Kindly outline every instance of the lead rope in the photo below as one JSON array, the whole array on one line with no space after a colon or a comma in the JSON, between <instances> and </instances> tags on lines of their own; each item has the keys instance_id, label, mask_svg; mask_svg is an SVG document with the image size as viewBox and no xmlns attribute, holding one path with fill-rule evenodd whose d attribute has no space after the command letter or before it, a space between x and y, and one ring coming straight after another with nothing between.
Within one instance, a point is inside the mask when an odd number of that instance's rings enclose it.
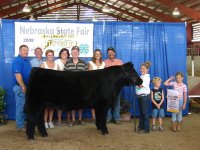
<instances>
[{"instance_id":1,"label":"lead rope","mask_svg":"<svg viewBox=\"0 0 200 150\"><path fill-rule=\"evenodd\" d=\"M133 96L133 102L134 116L134 131L137 132L136 125L136 107L135 98ZM135 86L135 79L133 83L133 89Z\"/></svg>"},{"instance_id":2,"label":"lead rope","mask_svg":"<svg viewBox=\"0 0 200 150\"><path fill-rule=\"evenodd\" d=\"M133 96L133 102L134 116L134 131L137 132L136 123L136 108L135 99ZM126 76L128 76L126 71L125 70L121 64L122 69ZM133 89L135 86L135 80L133 80Z\"/></svg>"}]
</instances>

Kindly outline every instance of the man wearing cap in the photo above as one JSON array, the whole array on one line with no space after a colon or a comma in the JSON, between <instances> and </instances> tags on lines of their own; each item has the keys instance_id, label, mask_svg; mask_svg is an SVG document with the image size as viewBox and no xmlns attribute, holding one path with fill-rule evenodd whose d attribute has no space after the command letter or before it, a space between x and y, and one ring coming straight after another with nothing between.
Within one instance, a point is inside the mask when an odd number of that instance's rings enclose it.
<instances>
[{"instance_id":1,"label":"man wearing cap","mask_svg":"<svg viewBox=\"0 0 200 150\"><path fill-rule=\"evenodd\" d=\"M114 108L109 109L108 112L107 118L107 122L108 124L111 120L115 123L118 124L120 123L119 118L120 120L120 94L118 94L118 95L115 102ZM110 47L107 49L108 59L104 60L105 63L105 67L107 67L121 65L123 64L122 60L116 58L115 55L116 53L114 48L112 47Z\"/></svg>"},{"instance_id":2,"label":"man wearing cap","mask_svg":"<svg viewBox=\"0 0 200 150\"><path fill-rule=\"evenodd\" d=\"M72 58L67 61L65 65L64 70L79 71L84 71L88 70L88 66L84 61L79 58L79 47L77 46L73 46L71 50L71 54ZM70 112L67 112L67 114L68 126L70 127L76 124L75 115L75 110L72 110L72 124L70 121ZM82 122L82 111L84 110L80 109L82 110L78 110L79 116L77 124L79 125L83 125L86 123Z\"/></svg>"},{"instance_id":3,"label":"man wearing cap","mask_svg":"<svg viewBox=\"0 0 200 150\"><path fill-rule=\"evenodd\" d=\"M29 49L27 45L21 45L19 48L19 55L13 60L12 65L12 71L14 78L14 83L13 90L15 94L16 108L16 127L18 131L24 131L25 125L25 115L24 111L25 97L26 89L31 69L30 61L27 59L28 55L28 51Z\"/></svg>"}]
</instances>

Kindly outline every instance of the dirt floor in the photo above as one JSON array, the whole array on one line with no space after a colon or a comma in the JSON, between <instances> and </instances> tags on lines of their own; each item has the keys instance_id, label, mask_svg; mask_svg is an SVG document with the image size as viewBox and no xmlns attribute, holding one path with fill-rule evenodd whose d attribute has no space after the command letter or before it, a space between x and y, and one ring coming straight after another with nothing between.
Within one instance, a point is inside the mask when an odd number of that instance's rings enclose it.
<instances>
[{"instance_id":1,"label":"dirt floor","mask_svg":"<svg viewBox=\"0 0 200 150\"><path fill-rule=\"evenodd\" d=\"M5 125L0 125L0 150L134 150L186 150L200 150L200 113L191 113L193 114L184 117L183 130L175 133L171 131L170 117L164 118L164 132L156 131L152 132L148 134L139 134L134 132L134 128L133 119L129 122L123 122L119 125L113 124L108 124L109 135L103 136L97 131L94 124L87 123L87 125L70 127L62 126L57 126L53 129L48 129L49 137L45 138L40 137L36 130L35 140L31 142L26 140L25 132L20 132L15 130L15 121L10 121ZM137 121L138 124L138 118Z\"/></svg>"}]
</instances>

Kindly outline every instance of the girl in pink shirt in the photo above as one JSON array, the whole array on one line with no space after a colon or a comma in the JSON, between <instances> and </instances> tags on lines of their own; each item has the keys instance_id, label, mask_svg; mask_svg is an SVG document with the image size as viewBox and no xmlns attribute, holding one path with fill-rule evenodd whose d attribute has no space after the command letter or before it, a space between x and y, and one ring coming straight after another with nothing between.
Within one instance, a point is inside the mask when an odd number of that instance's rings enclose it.
<instances>
[{"instance_id":1,"label":"girl in pink shirt","mask_svg":"<svg viewBox=\"0 0 200 150\"><path fill-rule=\"evenodd\" d=\"M172 129L174 132L179 131L181 130L182 116L182 109L183 111L186 107L187 97L187 87L183 82L183 73L179 72L177 72L175 78L176 82L172 82L173 79L174 81L174 77L170 77L169 79L164 82L164 85L169 86L173 86L174 90L180 91L179 92L179 112L177 113L172 113Z\"/></svg>"}]
</instances>

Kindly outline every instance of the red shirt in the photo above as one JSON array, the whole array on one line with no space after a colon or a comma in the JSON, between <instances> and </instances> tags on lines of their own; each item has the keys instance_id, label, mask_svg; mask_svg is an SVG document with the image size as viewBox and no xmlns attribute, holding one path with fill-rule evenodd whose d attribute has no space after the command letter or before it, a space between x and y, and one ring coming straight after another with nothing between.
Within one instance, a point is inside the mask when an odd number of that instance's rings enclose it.
<instances>
[{"instance_id":1,"label":"red shirt","mask_svg":"<svg viewBox=\"0 0 200 150\"><path fill-rule=\"evenodd\" d=\"M113 60L109 59L104 60L105 64L105 67L116 66L122 65L123 64L122 60L114 58Z\"/></svg>"},{"instance_id":2,"label":"red shirt","mask_svg":"<svg viewBox=\"0 0 200 150\"><path fill-rule=\"evenodd\" d=\"M183 97L183 93L186 92L187 92L187 86L183 83L180 85L177 84L177 82L169 82L168 86L172 86L175 88L173 89L179 91L179 94L182 99Z\"/></svg>"}]
</instances>

